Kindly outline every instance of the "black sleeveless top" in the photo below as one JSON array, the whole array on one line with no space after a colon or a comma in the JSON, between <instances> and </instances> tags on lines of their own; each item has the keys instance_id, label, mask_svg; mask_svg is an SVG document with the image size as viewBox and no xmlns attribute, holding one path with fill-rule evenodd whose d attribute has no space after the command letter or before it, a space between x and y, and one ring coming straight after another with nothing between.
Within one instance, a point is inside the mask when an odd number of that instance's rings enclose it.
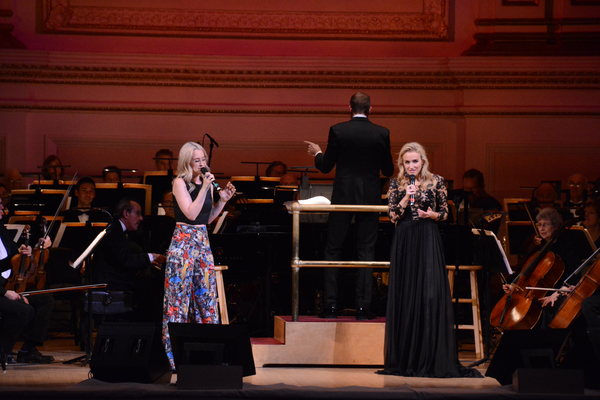
<instances>
[{"instance_id":1,"label":"black sleeveless top","mask_svg":"<svg viewBox=\"0 0 600 400\"><path fill-rule=\"evenodd\" d=\"M212 195L212 191L208 189L205 201L201 210L195 220L189 220L181 210L178 204L175 194L173 194L173 204L175 217L175 221L191 225L207 225L209 220L209 216L213 206ZM202 185L195 185L195 189L189 192L191 185L186 182L186 186L193 202L196 199L200 191Z\"/></svg>"}]
</instances>

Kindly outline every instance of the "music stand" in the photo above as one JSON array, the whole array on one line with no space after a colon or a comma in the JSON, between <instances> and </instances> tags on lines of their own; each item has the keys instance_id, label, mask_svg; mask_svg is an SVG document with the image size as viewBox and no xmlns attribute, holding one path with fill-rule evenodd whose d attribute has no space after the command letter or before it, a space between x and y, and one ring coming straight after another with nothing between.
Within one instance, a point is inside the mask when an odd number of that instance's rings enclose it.
<instances>
[{"instance_id":1,"label":"music stand","mask_svg":"<svg viewBox=\"0 0 600 400\"><path fill-rule=\"evenodd\" d=\"M154 211L155 206L162 201L162 197L164 193L172 191L172 184L174 176L167 171L144 171L143 184L152 186L151 203Z\"/></svg>"},{"instance_id":2,"label":"music stand","mask_svg":"<svg viewBox=\"0 0 600 400\"><path fill-rule=\"evenodd\" d=\"M126 197L130 198L140 204L143 215L151 215L152 186L148 185L132 183L98 183L96 186L96 197L94 200L94 207L107 209L111 210L120 200Z\"/></svg>"},{"instance_id":3,"label":"music stand","mask_svg":"<svg viewBox=\"0 0 600 400\"><path fill-rule=\"evenodd\" d=\"M85 355L63 362L65 364L69 364L82 361L82 365L86 365L91 361L92 345L92 338L93 324L92 311L93 307L92 300L92 289L90 288L87 293L88 324L87 337L85 348ZM108 227L105 227L81 254L73 264L72 267L76 269L87 259L86 267L90 282L91 283L93 275L91 268L92 264L89 259L93 250L100 242L105 235Z\"/></svg>"},{"instance_id":4,"label":"music stand","mask_svg":"<svg viewBox=\"0 0 600 400\"><path fill-rule=\"evenodd\" d=\"M491 334L490 329L491 299L489 286L490 276L490 272L505 273L509 275L513 273L501 243L493 232L481 229L472 229L472 233L478 237L475 243L476 264L482 265L484 285L483 292L485 293L484 300L484 305L482 314L484 317L482 324L485 338L484 345L484 357L473 363L468 367L474 367L490 360L490 348Z\"/></svg>"},{"instance_id":5,"label":"music stand","mask_svg":"<svg viewBox=\"0 0 600 400\"><path fill-rule=\"evenodd\" d=\"M60 206L66 190L58 189L18 189L11 192L11 206L14 211L26 210L31 211L38 211L44 215L53 215ZM66 201L60 210L61 212L66 210Z\"/></svg>"}]
</instances>

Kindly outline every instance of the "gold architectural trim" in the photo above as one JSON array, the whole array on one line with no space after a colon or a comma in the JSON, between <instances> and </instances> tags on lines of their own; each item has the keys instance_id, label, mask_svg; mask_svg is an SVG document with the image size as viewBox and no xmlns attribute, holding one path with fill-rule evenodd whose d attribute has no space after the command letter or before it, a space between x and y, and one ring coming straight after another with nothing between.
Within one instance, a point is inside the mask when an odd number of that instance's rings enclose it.
<instances>
[{"instance_id":1,"label":"gold architectural trim","mask_svg":"<svg viewBox=\"0 0 600 400\"><path fill-rule=\"evenodd\" d=\"M27 105L19 104L0 104L0 110L26 110L60 112L68 111L101 112L143 113L166 114L227 114L250 115L342 115L346 116L349 112L342 110L292 110L254 109L217 109L185 108L145 107L97 107L75 106L47 106L36 104ZM466 111L455 110L451 111L379 111L372 114L378 117L391 116L438 116L442 117L451 116L463 117L474 116L583 116L596 117L600 116L600 111L557 111L553 110L543 111Z\"/></svg>"},{"instance_id":2,"label":"gold architectural trim","mask_svg":"<svg viewBox=\"0 0 600 400\"><path fill-rule=\"evenodd\" d=\"M381 12L359 13L352 11L336 12L315 10L300 12L195 9L179 2L179 9L156 6L144 8L109 6L99 1L92 1L93 6L82 6L70 0L42 0L42 33L75 34L133 35L192 37L236 38L282 39L353 40L448 40L449 3L445 0L423 0L423 11L418 13L404 12Z\"/></svg>"},{"instance_id":3,"label":"gold architectural trim","mask_svg":"<svg viewBox=\"0 0 600 400\"><path fill-rule=\"evenodd\" d=\"M356 88L358 84L362 88L393 89L441 90L456 89L596 89L600 86L600 72L592 70L576 71L430 71L380 71L272 70L153 68L70 66L58 66L0 63L0 82L43 84L181 87L284 88Z\"/></svg>"}]
</instances>

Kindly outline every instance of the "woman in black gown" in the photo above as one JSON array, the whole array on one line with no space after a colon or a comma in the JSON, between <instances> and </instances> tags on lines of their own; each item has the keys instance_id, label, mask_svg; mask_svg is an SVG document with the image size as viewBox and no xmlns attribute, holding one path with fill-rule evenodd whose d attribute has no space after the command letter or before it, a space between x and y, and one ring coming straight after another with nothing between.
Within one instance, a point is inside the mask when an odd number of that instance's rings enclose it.
<instances>
[{"instance_id":1,"label":"woman in black gown","mask_svg":"<svg viewBox=\"0 0 600 400\"><path fill-rule=\"evenodd\" d=\"M408 143L403 146L398 159L399 172L398 177L391 180L388 192L389 215L392 222L397 223L391 250L389 290L386 321L384 370L378 373L406 376L441 378L467 376L482 376L476 371L462 367L459 362L455 340L452 304L441 236L435 222L445 220L448 213L446 183L442 177L431 173L428 168L429 164L424 148L419 143ZM414 184L410 183L409 175L414 175ZM411 206L411 196L415 202Z\"/></svg>"}]
</instances>

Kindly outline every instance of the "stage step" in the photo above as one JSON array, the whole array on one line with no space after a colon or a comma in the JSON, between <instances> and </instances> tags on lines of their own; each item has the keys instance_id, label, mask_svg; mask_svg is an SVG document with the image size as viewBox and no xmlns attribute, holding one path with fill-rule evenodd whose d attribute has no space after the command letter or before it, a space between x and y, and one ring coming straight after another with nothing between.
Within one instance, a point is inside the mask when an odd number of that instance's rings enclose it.
<instances>
[{"instance_id":1,"label":"stage step","mask_svg":"<svg viewBox=\"0 0 600 400\"><path fill-rule=\"evenodd\" d=\"M256 338L252 338L252 347L256 366L261 367L271 365L383 365L383 350L385 323L385 318L379 318L368 321L358 321L353 317L340 317L336 319L322 319L315 317L300 316L298 322L292 322L291 316L274 316L274 338L265 340ZM283 345L273 345L279 343Z\"/></svg>"}]
</instances>

